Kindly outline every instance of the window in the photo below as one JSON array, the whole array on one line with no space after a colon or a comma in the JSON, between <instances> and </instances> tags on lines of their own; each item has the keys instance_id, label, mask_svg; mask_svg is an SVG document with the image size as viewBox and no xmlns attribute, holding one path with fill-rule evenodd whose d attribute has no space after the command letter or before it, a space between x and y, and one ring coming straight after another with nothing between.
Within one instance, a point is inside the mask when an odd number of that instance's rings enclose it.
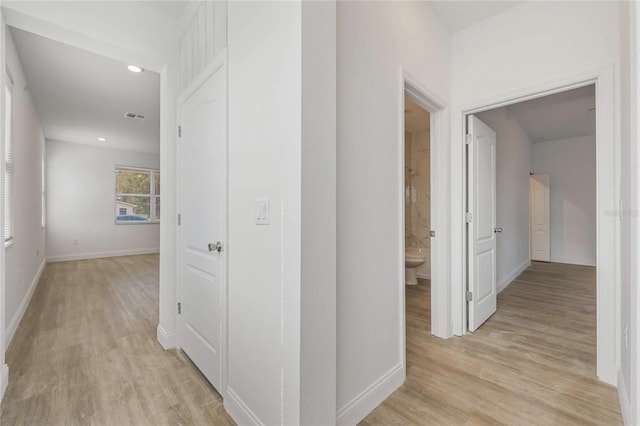
<instances>
[{"instance_id":1,"label":"window","mask_svg":"<svg viewBox=\"0 0 640 426\"><path fill-rule=\"evenodd\" d=\"M160 219L160 174L159 170L153 169L117 166L115 172L116 181L115 214L116 224L157 223Z\"/></svg>"},{"instance_id":2,"label":"window","mask_svg":"<svg viewBox=\"0 0 640 426\"><path fill-rule=\"evenodd\" d=\"M4 160L5 164L4 177L4 191L5 213L4 227L5 245L10 244L14 238L14 190L13 186L14 176L14 142L13 138L14 134L13 93L13 82L7 71L5 91L5 130L4 139L5 143L4 150Z\"/></svg>"},{"instance_id":3,"label":"window","mask_svg":"<svg viewBox=\"0 0 640 426\"><path fill-rule=\"evenodd\" d=\"M41 153L41 227L44 228L46 227L46 155L45 146L43 141Z\"/></svg>"}]
</instances>

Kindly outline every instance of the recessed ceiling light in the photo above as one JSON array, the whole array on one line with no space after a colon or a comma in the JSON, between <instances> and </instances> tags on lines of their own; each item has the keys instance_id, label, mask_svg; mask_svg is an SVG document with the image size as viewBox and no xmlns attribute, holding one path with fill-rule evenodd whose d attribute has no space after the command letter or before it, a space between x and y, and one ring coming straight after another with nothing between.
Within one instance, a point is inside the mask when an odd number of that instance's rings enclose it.
<instances>
[{"instance_id":1,"label":"recessed ceiling light","mask_svg":"<svg viewBox=\"0 0 640 426\"><path fill-rule=\"evenodd\" d=\"M128 68L131 72L138 73L140 73L144 71L144 69L138 66L134 65L128 65L127 69Z\"/></svg>"},{"instance_id":2,"label":"recessed ceiling light","mask_svg":"<svg viewBox=\"0 0 640 426\"><path fill-rule=\"evenodd\" d=\"M107 138L102 137L98 137L97 140L102 142L107 141Z\"/></svg>"}]
</instances>

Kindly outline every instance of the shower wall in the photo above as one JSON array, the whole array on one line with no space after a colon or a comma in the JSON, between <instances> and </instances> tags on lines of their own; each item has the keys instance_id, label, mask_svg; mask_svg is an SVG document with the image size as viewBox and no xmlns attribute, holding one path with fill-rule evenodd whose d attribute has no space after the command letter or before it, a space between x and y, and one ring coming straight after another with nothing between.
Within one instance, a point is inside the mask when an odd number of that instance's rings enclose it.
<instances>
[{"instance_id":1,"label":"shower wall","mask_svg":"<svg viewBox=\"0 0 640 426\"><path fill-rule=\"evenodd\" d=\"M430 199L430 130L412 132L405 132L405 246L421 249L425 253L426 262L417 268L419 278L430 278L430 210L431 206Z\"/></svg>"}]
</instances>

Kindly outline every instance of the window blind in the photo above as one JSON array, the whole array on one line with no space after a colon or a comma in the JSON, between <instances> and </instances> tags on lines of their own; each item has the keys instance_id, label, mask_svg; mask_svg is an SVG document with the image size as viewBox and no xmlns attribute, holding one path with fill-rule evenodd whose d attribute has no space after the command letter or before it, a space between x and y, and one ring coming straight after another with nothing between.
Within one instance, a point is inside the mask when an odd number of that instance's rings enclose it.
<instances>
[{"instance_id":1,"label":"window blind","mask_svg":"<svg viewBox=\"0 0 640 426\"><path fill-rule=\"evenodd\" d=\"M13 191L14 171L14 122L13 99L13 83L7 74L7 81L5 89L5 146L4 159L5 163L4 182L5 221L4 226L5 244L14 238L14 195Z\"/></svg>"}]
</instances>

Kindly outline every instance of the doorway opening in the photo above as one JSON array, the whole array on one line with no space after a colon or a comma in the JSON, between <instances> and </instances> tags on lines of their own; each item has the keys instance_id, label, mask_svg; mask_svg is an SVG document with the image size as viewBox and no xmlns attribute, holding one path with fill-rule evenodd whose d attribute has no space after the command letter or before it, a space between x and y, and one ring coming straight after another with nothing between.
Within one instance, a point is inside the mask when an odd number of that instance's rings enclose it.
<instances>
[{"instance_id":1,"label":"doorway opening","mask_svg":"<svg viewBox=\"0 0 640 426\"><path fill-rule=\"evenodd\" d=\"M612 340L610 348L604 347L605 339L615 336L614 306L606 301L613 300L614 280L607 282L602 279L612 272L609 262L613 251L610 240L601 238L603 230L611 224L609 219L596 213L613 204L603 192L613 193L613 182L608 186L613 167L610 156L613 144L604 138L602 124L609 114L600 117L601 104L606 105L607 96L597 100L596 94L607 93L598 83L601 79L593 79L558 90L541 92L534 96L477 109L465 115L468 121L466 141L467 247L465 305L468 331L476 330L497 311L496 322L506 315L515 315L513 304L519 304L529 317L528 324L540 322L540 338L545 338L542 330L565 335L565 341L581 341L581 351L566 347L568 353L577 353L575 360L584 367L581 372L611 383ZM559 315L546 327L541 323L555 315ZM569 325L571 318L581 323L579 327ZM518 301L518 297L526 297L530 305Z\"/></svg>"},{"instance_id":2,"label":"doorway opening","mask_svg":"<svg viewBox=\"0 0 640 426\"><path fill-rule=\"evenodd\" d=\"M400 234L399 248L400 278L398 284L400 295L402 319L401 342L402 359L406 370L407 334L412 333L410 323L420 316L419 325L428 335L446 338L450 333L448 317L450 304L448 292L440 286L432 286L431 283L442 283L446 281L446 227L447 201L446 193L442 188L442 179L437 177L446 175L448 169L446 163L446 105L412 78L403 72L400 101L399 170L398 195Z\"/></svg>"}]
</instances>

